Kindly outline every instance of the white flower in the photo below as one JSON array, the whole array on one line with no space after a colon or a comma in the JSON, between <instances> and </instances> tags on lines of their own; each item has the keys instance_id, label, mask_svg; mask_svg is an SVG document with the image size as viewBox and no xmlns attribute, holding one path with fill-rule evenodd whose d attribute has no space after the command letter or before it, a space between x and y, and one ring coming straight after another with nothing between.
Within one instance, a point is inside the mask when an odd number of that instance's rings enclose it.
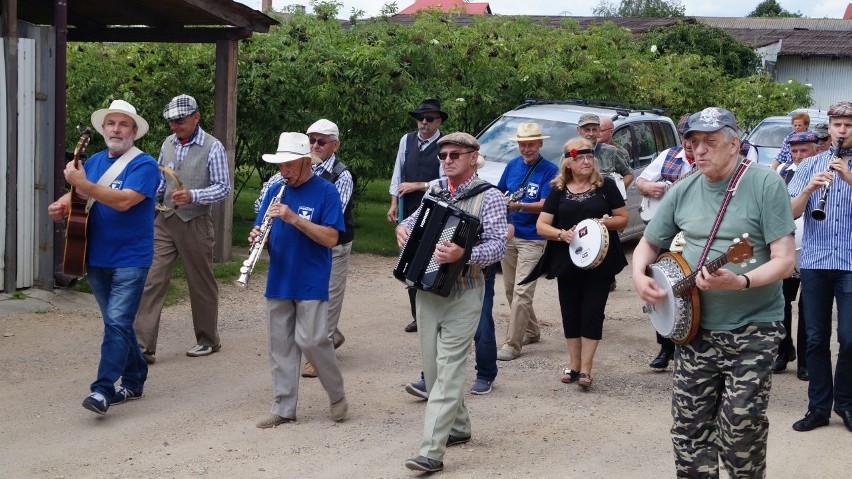
<instances>
[{"instance_id":1,"label":"white flower","mask_svg":"<svg viewBox=\"0 0 852 479\"><path fill-rule=\"evenodd\" d=\"M455 99L456 102L465 102L465 99L460 97Z\"/></svg>"},{"instance_id":2,"label":"white flower","mask_svg":"<svg viewBox=\"0 0 852 479\"><path fill-rule=\"evenodd\" d=\"M789 79L788 82L790 84L794 81L791 79Z\"/></svg>"},{"instance_id":3,"label":"white flower","mask_svg":"<svg viewBox=\"0 0 852 479\"><path fill-rule=\"evenodd\" d=\"M434 45L438 45L440 43L437 39L433 39L429 42Z\"/></svg>"},{"instance_id":4,"label":"white flower","mask_svg":"<svg viewBox=\"0 0 852 479\"><path fill-rule=\"evenodd\" d=\"M762 97L761 93L760 95L759 93L757 96L758 99L761 99Z\"/></svg>"},{"instance_id":5,"label":"white flower","mask_svg":"<svg viewBox=\"0 0 852 479\"><path fill-rule=\"evenodd\" d=\"M657 44L656 46L655 44L650 47L651 54L652 53L656 54L658 51Z\"/></svg>"}]
</instances>

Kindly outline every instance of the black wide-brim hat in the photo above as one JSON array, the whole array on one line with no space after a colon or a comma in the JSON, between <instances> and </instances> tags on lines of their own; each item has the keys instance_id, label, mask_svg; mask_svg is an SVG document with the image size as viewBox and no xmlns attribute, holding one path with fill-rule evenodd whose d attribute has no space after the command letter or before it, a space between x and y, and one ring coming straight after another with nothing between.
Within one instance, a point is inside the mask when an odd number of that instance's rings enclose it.
<instances>
[{"instance_id":1,"label":"black wide-brim hat","mask_svg":"<svg viewBox=\"0 0 852 479\"><path fill-rule=\"evenodd\" d=\"M414 110L409 112L410 115L416 119L419 116L429 113L438 113L443 121L446 121L448 117L447 113L441 110L440 100L435 99L427 99L422 101L418 107Z\"/></svg>"}]
</instances>

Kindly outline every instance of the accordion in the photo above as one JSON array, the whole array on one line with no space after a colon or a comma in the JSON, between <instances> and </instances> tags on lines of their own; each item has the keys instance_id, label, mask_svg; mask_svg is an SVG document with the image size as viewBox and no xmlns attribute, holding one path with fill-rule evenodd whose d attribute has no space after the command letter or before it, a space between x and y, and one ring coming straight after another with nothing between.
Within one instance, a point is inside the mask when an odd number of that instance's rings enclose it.
<instances>
[{"instance_id":1,"label":"accordion","mask_svg":"<svg viewBox=\"0 0 852 479\"><path fill-rule=\"evenodd\" d=\"M423 200L416 222L401 252L393 273L396 278L410 286L445 297L448 296L459 274L466 269L472 248L480 237L480 219L444 201L427 196ZM455 243L464 248L465 254L459 261L449 264L440 264L433 257L436 245L445 241Z\"/></svg>"}]
</instances>

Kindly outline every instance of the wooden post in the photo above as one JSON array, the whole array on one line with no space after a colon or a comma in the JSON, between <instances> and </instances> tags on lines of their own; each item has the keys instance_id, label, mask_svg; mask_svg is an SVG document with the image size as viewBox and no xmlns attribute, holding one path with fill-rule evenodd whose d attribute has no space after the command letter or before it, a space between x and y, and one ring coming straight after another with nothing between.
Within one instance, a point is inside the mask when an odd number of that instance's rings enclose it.
<instances>
[{"instance_id":1,"label":"wooden post","mask_svg":"<svg viewBox=\"0 0 852 479\"><path fill-rule=\"evenodd\" d=\"M234 180L236 130L237 79L237 64L238 42L234 40L217 40L216 46L214 129L214 136L222 142L228 157L230 179L233 186ZM220 263L230 261L232 252L233 216L233 200L231 195L222 202L213 206L213 216L215 235L214 262Z\"/></svg>"},{"instance_id":2,"label":"wooden post","mask_svg":"<svg viewBox=\"0 0 852 479\"><path fill-rule=\"evenodd\" d=\"M7 146L6 151L7 159L6 182L6 224L3 259L4 267L3 274L4 292L11 293L17 290L17 266L18 262L17 253L17 190L16 186L18 173L18 52L17 7L16 2L6 1L3 5L2 12L3 18L2 31L5 50L5 59L6 83L3 87L7 92L6 98L7 128Z\"/></svg>"}]
</instances>

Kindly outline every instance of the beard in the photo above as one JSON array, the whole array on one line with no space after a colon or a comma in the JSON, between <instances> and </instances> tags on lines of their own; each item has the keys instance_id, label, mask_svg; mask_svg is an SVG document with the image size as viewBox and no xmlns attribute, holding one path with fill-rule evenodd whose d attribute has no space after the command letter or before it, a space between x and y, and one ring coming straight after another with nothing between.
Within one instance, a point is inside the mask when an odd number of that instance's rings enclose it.
<instances>
[{"instance_id":1,"label":"beard","mask_svg":"<svg viewBox=\"0 0 852 479\"><path fill-rule=\"evenodd\" d=\"M113 139L106 139L105 142L110 152L119 152L123 153L130 149L133 145L133 138L127 138L123 140Z\"/></svg>"}]
</instances>

